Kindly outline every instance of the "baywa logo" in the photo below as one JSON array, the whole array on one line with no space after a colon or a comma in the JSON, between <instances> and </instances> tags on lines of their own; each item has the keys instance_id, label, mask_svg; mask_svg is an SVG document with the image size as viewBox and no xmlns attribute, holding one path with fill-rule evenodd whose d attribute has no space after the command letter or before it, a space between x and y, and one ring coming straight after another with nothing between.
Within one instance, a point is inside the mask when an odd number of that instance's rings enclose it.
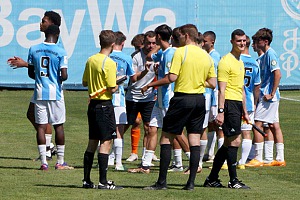
<instances>
[{"instance_id":1,"label":"baywa logo","mask_svg":"<svg viewBox=\"0 0 300 200\"><path fill-rule=\"evenodd\" d=\"M282 3L283 8L287 14L293 18L293 19L300 20L300 0L281 0L281 5Z\"/></svg>"}]
</instances>

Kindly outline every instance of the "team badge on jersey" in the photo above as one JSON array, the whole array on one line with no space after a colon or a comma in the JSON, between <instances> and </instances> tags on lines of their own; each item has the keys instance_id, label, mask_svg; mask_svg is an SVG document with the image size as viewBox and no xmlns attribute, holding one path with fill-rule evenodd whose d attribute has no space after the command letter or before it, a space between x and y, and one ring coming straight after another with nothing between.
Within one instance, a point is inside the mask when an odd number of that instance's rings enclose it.
<instances>
[{"instance_id":1,"label":"team badge on jersey","mask_svg":"<svg viewBox=\"0 0 300 200\"><path fill-rule=\"evenodd\" d=\"M272 60L271 63L272 66L276 66L277 64L276 60Z\"/></svg>"}]
</instances>

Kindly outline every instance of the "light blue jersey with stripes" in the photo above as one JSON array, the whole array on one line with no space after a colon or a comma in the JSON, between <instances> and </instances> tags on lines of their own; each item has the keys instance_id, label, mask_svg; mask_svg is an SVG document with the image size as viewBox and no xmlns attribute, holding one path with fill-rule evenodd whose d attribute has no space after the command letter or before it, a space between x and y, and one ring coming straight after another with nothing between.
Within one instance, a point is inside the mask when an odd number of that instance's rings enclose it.
<instances>
[{"instance_id":1,"label":"light blue jersey with stripes","mask_svg":"<svg viewBox=\"0 0 300 200\"><path fill-rule=\"evenodd\" d=\"M267 94L271 94L273 85L274 83L274 73L272 73L276 70L280 70L279 62L276 52L270 47L262 56L260 60L260 64L261 82L260 97L262 97ZM273 99L269 100L270 101L278 101L280 98L279 88L277 88L274 96Z\"/></svg>"},{"instance_id":2,"label":"light blue jersey with stripes","mask_svg":"<svg viewBox=\"0 0 300 200\"><path fill-rule=\"evenodd\" d=\"M29 49L28 64L34 66L35 74L35 81L34 100L61 100L62 84L60 78L62 68L68 68L68 61L66 51L58 45L53 43L47 43L45 42L40 44L33 46Z\"/></svg>"},{"instance_id":3,"label":"light blue jersey with stripes","mask_svg":"<svg viewBox=\"0 0 300 200\"><path fill-rule=\"evenodd\" d=\"M170 69L173 56L176 49L172 47L170 47L162 51L157 53L159 54L154 54L153 53L152 58L154 62L159 62L158 75L158 80L162 79L163 78L168 74ZM172 84L169 84L158 87L157 99L155 105L160 108L168 108L169 106L170 99L172 98L174 94L173 89L174 91L174 83L170 83Z\"/></svg>"},{"instance_id":4,"label":"light blue jersey with stripes","mask_svg":"<svg viewBox=\"0 0 300 200\"><path fill-rule=\"evenodd\" d=\"M205 97L210 96L206 94L210 94L211 100L211 106L217 106L218 104L216 95L217 93L213 92L218 90L218 84L217 84L215 89L213 90L210 88L205 88L205 94L204 92ZM215 72L217 75L218 64L221 58L220 54L214 49L210 51L209 54L213 60L214 64ZM207 108L208 110L208 107Z\"/></svg>"},{"instance_id":5,"label":"light blue jersey with stripes","mask_svg":"<svg viewBox=\"0 0 300 200\"><path fill-rule=\"evenodd\" d=\"M117 51L115 50L110 54L110 58L117 63L117 75L120 76L126 75L130 77L134 75L135 73L132 66L132 57L126 54L121 51ZM125 94L124 85L122 84L120 85L119 85L118 89L114 94L113 92L113 97L112 102L114 106L125 107Z\"/></svg>"},{"instance_id":6,"label":"light blue jersey with stripes","mask_svg":"<svg viewBox=\"0 0 300 200\"><path fill-rule=\"evenodd\" d=\"M251 111L253 112L254 110L254 88L261 83L260 73L259 66L256 60L251 57L250 55L243 54L242 53L240 57L243 62L244 62L245 70L244 88L246 97L246 107L248 112Z\"/></svg>"}]
</instances>

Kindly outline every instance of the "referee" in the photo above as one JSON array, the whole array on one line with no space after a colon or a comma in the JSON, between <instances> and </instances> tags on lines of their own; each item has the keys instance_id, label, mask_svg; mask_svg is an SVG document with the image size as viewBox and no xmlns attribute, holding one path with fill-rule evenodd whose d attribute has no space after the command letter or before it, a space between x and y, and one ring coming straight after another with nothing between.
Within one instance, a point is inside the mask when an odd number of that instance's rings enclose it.
<instances>
[{"instance_id":1,"label":"referee","mask_svg":"<svg viewBox=\"0 0 300 200\"><path fill-rule=\"evenodd\" d=\"M228 170L230 178L228 185L229 188L240 189L250 189L250 188L238 180L236 171L238 146L240 146L241 140L241 120L243 114L246 122L250 122L250 121L245 104L244 83L244 77L245 71L243 61L239 58L246 45L246 36L243 30L237 29L232 32L231 37L232 51L221 58L218 67L218 84L219 88L218 105L218 114L216 119L216 123L221 126L224 134L224 143L221 148L219 148L214 159L213 166L211 172L204 182L204 187L223 187L218 178L219 172L225 160L227 160Z\"/></svg>"},{"instance_id":2,"label":"referee","mask_svg":"<svg viewBox=\"0 0 300 200\"><path fill-rule=\"evenodd\" d=\"M199 163L200 155L200 135L204 129L202 128L205 114L205 99L203 95L206 87L215 88L216 84L216 75L214 69L214 64L211 58L206 52L196 45L196 40L198 36L198 31L195 25L191 24L186 24L179 28L180 35L179 42L181 47L175 51L170 70L168 75L156 82L158 86L170 83L175 81L174 96L170 101L170 105L163 122L162 135L160 141L161 148L160 151L160 167L158 180L154 185L143 188L147 190L160 190L167 189L167 184L166 179L168 167L171 159L171 152L173 140L177 135L180 135L185 127L187 131L191 154L190 161L190 175L187 183L183 189L186 190L194 190L194 182Z\"/></svg>"}]
</instances>

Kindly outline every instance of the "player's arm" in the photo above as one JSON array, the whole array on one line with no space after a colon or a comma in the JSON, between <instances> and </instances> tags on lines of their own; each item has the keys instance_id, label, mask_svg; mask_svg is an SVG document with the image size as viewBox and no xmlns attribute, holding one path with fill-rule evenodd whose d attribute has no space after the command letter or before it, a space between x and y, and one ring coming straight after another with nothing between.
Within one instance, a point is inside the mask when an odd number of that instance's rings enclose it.
<instances>
[{"instance_id":1,"label":"player's arm","mask_svg":"<svg viewBox=\"0 0 300 200\"><path fill-rule=\"evenodd\" d=\"M66 81L68 77L67 68L63 68L61 69L61 73L60 80L62 81Z\"/></svg>"},{"instance_id":2,"label":"player's arm","mask_svg":"<svg viewBox=\"0 0 300 200\"><path fill-rule=\"evenodd\" d=\"M256 85L254 87L254 105L256 108L257 103L258 104L260 92L260 84Z\"/></svg>"},{"instance_id":3,"label":"player's arm","mask_svg":"<svg viewBox=\"0 0 300 200\"><path fill-rule=\"evenodd\" d=\"M274 70L272 73L274 73L274 82L271 93L264 96L267 101L273 98L279 85L281 77L281 73L279 69Z\"/></svg>"},{"instance_id":4,"label":"player's arm","mask_svg":"<svg viewBox=\"0 0 300 200\"><path fill-rule=\"evenodd\" d=\"M29 63L27 67L28 69L28 75L30 78L35 80L35 74L34 65L30 64Z\"/></svg>"},{"instance_id":5,"label":"player's arm","mask_svg":"<svg viewBox=\"0 0 300 200\"><path fill-rule=\"evenodd\" d=\"M153 61L152 56L152 54L157 53L160 49L161 48L160 45L155 45L157 46L146 55L146 60L149 61Z\"/></svg>"},{"instance_id":6,"label":"player's arm","mask_svg":"<svg viewBox=\"0 0 300 200\"><path fill-rule=\"evenodd\" d=\"M14 58L9 58L7 61L11 67L17 68L28 67L28 63L21 58L16 56L12 57Z\"/></svg>"},{"instance_id":7,"label":"player's arm","mask_svg":"<svg viewBox=\"0 0 300 200\"><path fill-rule=\"evenodd\" d=\"M242 99L243 111L243 117L247 124L251 123L250 122L252 123L250 119L247 111L246 100L246 96L245 92L244 87L242 87L243 101Z\"/></svg>"},{"instance_id":8,"label":"player's arm","mask_svg":"<svg viewBox=\"0 0 300 200\"><path fill-rule=\"evenodd\" d=\"M219 87L218 94L218 114L216 118L216 122L220 127L223 124L224 120L224 112L225 96L225 91L227 84L227 82L224 82L218 81L218 89Z\"/></svg>"},{"instance_id":9,"label":"player's arm","mask_svg":"<svg viewBox=\"0 0 300 200\"><path fill-rule=\"evenodd\" d=\"M205 82L205 87L208 88L215 89L216 85L217 79L216 77L210 77L212 78L208 78Z\"/></svg>"}]
</instances>

